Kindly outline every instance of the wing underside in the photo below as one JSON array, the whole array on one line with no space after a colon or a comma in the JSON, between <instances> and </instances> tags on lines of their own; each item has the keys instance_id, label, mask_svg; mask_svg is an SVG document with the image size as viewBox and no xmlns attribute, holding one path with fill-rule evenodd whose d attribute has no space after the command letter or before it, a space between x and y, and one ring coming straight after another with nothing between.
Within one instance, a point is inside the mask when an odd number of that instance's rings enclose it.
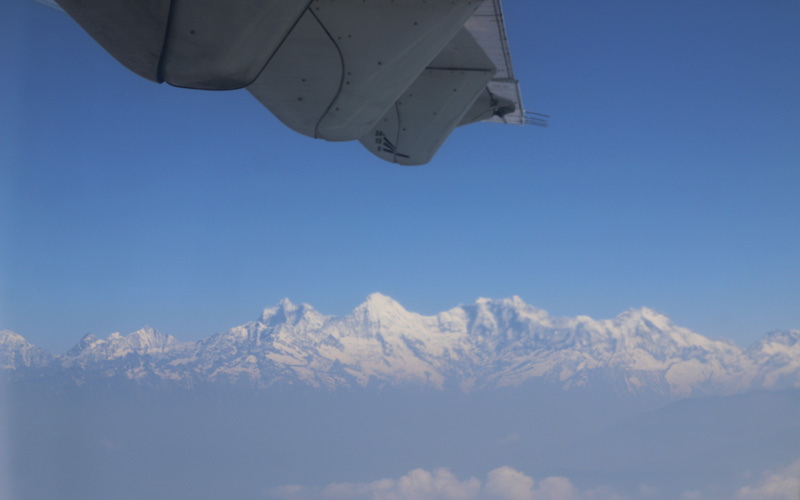
<instances>
[{"instance_id":1,"label":"wing underside","mask_svg":"<svg viewBox=\"0 0 800 500\"><path fill-rule=\"evenodd\" d=\"M245 88L290 128L305 135L332 141L358 140L380 158L401 164L414 165L428 162L455 127L478 121L520 124L526 123L517 81L513 73L500 0L450 0L444 2L420 0L225 0L59 0L36 0L63 9L118 61L144 78L181 87L215 90Z\"/></svg>"}]
</instances>

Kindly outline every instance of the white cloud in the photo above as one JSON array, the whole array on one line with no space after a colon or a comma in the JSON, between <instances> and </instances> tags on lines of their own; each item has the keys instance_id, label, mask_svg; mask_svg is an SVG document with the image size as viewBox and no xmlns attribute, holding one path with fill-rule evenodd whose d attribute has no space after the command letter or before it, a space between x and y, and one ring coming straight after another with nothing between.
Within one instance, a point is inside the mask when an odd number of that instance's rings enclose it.
<instances>
[{"instance_id":1,"label":"white cloud","mask_svg":"<svg viewBox=\"0 0 800 500\"><path fill-rule=\"evenodd\" d=\"M758 484L751 486L747 486L739 489L734 498L736 500L796 500L800 499L800 459L781 470L765 473L763 478Z\"/></svg>"},{"instance_id":2,"label":"white cloud","mask_svg":"<svg viewBox=\"0 0 800 500\"><path fill-rule=\"evenodd\" d=\"M484 491L488 498L503 500L533 500L534 496L534 479L508 466L505 466L489 472Z\"/></svg>"},{"instance_id":3,"label":"white cloud","mask_svg":"<svg viewBox=\"0 0 800 500\"><path fill-rule=\"evenodd\" d=\"M742 487L730 494L721 496L718 492L714 493L707 491L696 490L686 491L680 496L681 500L716 500L722 498L726 500L800 500L800 459L786 467L763 473L761 480L754 484ZM743 476L746 480L752 474L748 471Z\"/></svg>"},{"instance_id":4,"label":"white cloud","mask_svg":"<svg viewBox=\"0 0 800 500\"><path fill-rule=\"evenodd\" d=\"M408 499L431 500L472 500L477 498L479 493L481 484L478 479L471 478L461 483L449 469L441 468L431 472L421 469L415 469L397 480L389 479L384 479L368 483L336 483L326 486L320 493L318 497L328 499L346 499L361 498L373 500L397 500Z\"/></svg>"},{"instance_id":5,"label":"white cloud","mask_svg":"<svg viewBox=\"0 0 800 500\"><path fill-rule=\"evenodd\" d=\"M564 477L548 477L538 481L522 472L508 466L503 466L489 472L484 481L474 477L462 480L446 467L432 470L416 469L397 479L388 478L366 483L333 483L321 488L311 488L298 485L287 485L265 491L265 497L271 500L628 500L632 498L639 500L656 497L661 498L656 490L650 486L642 485L637 494L631 497L604 486L591 489L581 489ZM680 500L707 500L724 498L730 500L800 500L800 459L792 464L779 470L764 473L758 482L721 496L719 491L713 494L709 491L699 490L686 491L680 496Z\"/></svg>"},{"instance_id":6,"label":"white cloud","mask_svg":"<svg viewBox=\"0 0 800 500\"><path fill-rule=\"evenodd\" d=\"M564 477L549 477L537 482L531 477L508 466L504 466L489 472L485 482L473 477L461 481L449 469L441 468L430 471L416 469L397 479L382 479L367 483L333 483L323 488L310 488L294 485L277 487L265 492L267 498L279 500L626 500L627 498L607 488L599 488L591 490L581 490Z\"/></svg>"}]
</instances>

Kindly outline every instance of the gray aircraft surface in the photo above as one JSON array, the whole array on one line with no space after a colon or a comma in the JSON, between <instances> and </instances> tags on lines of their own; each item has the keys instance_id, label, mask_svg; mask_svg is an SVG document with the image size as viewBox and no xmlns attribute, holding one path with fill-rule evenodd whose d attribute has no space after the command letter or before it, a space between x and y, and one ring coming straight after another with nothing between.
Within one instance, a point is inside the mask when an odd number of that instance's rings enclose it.
<instances>
[{"instance_id":1,"label":"gray aircraft surface","mask_svg":"<svg viewBox=\"0 0 800 500\"><path fill-rule=\"evenodd\" d=\"M134 73L154 82L195 89L226 90L245 88L288 127L306 136L333 141L359 140L369 151L385 160L404 165L421 165L430 160L455 127L481 121L516 124L543 123L542 116L525 113L511 63L500 0L36 0L66 12L114 58Z\"/></svg>"}]
</instances>

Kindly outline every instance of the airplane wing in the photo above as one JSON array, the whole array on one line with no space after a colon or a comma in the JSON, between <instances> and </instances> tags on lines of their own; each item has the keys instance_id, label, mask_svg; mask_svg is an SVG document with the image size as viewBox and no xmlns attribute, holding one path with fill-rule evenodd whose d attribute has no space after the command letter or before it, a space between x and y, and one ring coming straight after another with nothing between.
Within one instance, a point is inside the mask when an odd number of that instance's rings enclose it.
<instances>
[{"instance_id":1,"label":"airplane wing","mask_svg":"<svg viewBox=\"0 0 800 500\"><path fill-rule=\"evenodd\" d=\"M287 126L307 136L332 141L360 140L370 151L385 160L414 166L428 162L455 127L478 121L526 124L518 83L514 77L500 0L453 0L431 2L427 0L65 0L35 0L65 11L113 57L136 74L155 82L196 89L221 90L245 88Z\"/></svg>"}]
</instances>

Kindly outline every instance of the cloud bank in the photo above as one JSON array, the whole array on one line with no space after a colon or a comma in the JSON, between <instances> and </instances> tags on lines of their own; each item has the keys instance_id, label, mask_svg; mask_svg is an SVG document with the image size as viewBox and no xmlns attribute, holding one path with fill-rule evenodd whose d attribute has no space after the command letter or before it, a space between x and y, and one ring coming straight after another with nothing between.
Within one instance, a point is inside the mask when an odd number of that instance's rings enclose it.
<instances>
[{"instance_id":1,"label":"cloud bank","mask_svg":"<svg viewBox=\"0 0 800 500\"><path fill-rule=\"evenodd\" d=\"M461 500L625 500L629 498L605 488L581 490L564 477L549 477L539 481L509 466L505 466L490 471L484 482L474 477L461 481L448 468L439 468L432 471L416 469L397 479L383 479L367 483L333 483L323 488L310 488L298 485L283 486L266 491L266 498L278 500Z\"/></svg>"},{"instance_id":2,"label":"cloud bank","mask_svg":"<svg viewBox=\"0 0 800 500\"><path fill-rule=\"evenodd\" d=\"M416 469L397 479L383 479L366 483L333 483L321 488L312 488L299 485L287 485L269 489L265 493L265 498L272 500L633 500L659 497L658 492L644 485L632 496L604 486L591 489L580 489L567 478L555 476L537 480L509 466L503 466L489 472L483 481L473 476L462 481L448 468L438 468L431 471ZM800 458L789 466L764 473L758 482L721 496L704 491L686 491L680 496L681 500L800 500Z\"/></svg>"},{"instance_id":3,"label":"cloud bank","mask_svg":"<svg viewBox=\"0 0 800 500\"><path fill-rule=\"evenodd\" d=\"M760 480L754 484L741 487L732 494L725 496L721 496L698 490L686 491L681 495L681 500L716 500L720 499L727 500L800 500L800 458L788 466L775 470L764 472Z\"/></svg>"},{"instance_id":4,"label":"cloud bank","mask_svg":"<svg viewBox=\"0 0 800 500\"><path fill-rule=\"evenodd\" d=\"M773 471L765 473L761 481L756 485L743 487L736 493L734 500L796 500L800 499L800 459L790 465L777 471Z\"/></svg>"}]
</instances>

